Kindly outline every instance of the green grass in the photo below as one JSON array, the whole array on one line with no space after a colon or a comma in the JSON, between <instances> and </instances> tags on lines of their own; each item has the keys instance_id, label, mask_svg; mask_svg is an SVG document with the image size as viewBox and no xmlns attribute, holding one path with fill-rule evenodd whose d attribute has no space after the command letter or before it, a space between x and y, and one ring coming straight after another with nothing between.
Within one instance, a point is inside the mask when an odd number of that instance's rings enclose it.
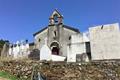
<instances>
[{"instance_id":1,"label":"green grass","mask_svg":"<svg viewBox=\"0 0 120 80\"><path fill-rule=\"evenodd\" d=\"M5 78L12 80L20 80L14 76L9 74L9 73L1 71L0 72L0 77Z\"/></svg>"}]
</instances>

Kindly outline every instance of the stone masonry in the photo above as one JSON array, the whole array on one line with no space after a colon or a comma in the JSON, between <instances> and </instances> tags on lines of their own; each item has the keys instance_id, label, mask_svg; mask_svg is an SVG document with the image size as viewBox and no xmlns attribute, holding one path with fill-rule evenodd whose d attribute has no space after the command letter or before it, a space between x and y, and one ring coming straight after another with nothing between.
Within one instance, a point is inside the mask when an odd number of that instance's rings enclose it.
<instances>
[{"instance_id":1,"label":"stone masonry","mask_svg":"<svg viewBox=\"0 0 120 80\"><path fill-rule=\"evenodd\" d=\"M36 66L35 69L37 71L44 75L46 78L47 76L47 80L120 80L120 62L118 61L111 62L111 61L106 62L102 61L103 62L98 62L82 63L80 66L79 63L68 63L52 62L43 62L27 61L1 61L0 64L0 69L1 71L5 71L10 73L16 76L22 80L31 80L32 70L33 72L33 67Z\"/></svg>"}]
</instances>

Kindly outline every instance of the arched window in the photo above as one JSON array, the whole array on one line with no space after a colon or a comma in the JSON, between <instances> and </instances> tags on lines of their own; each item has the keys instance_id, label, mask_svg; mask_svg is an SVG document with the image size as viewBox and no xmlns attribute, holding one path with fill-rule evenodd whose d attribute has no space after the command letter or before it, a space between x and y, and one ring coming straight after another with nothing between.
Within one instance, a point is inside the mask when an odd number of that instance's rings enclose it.
<instances>
[{"instance_id":1,"label":"arched window","mask_svg":"<svg viewBox=\"0 0 120 80\"><path fill-rule=\"evenodd\" d=\"M71 40L71 36L69 36L69 40Z\"/></svg>"},{"instance_id":2,"label":"arched window","mask_svg":"<svg viewBox=\"0 0 120 80\"><path fill-rule=\"evenodd\" d=\"M38 41L39 42L42 40L39 38Z\"/></svg>"},{"instance_id":3,"label":"arched window","mask_svg":"<svg viewBox=\"0 0 120 80\"><path fill-rule=\"evenodd\" d=\"M55 30L54 32L54 36L56 37L56 33L57 34Z\"/></svg>"}]
</instances>

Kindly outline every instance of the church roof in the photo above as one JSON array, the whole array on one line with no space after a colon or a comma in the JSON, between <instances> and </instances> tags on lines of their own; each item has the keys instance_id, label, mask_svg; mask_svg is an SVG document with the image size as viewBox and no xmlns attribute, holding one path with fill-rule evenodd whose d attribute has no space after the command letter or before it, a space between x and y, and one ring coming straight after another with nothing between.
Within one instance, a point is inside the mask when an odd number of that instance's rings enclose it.
<instances>
[{"instance_id":1,"label":"church roof","mask_svg":"<svg viewBox=\"0 0 120 80\"><path fill-rule=\"evenodd\" d=\"M48 28L48 26L44 28L33 34L33 36L35 36L43 31Z\"/></svg>"},{"instance_id":2,"label":"church roof","mask_svg":"<svg viewBox=\"0 0 120 80\"><path fill-rule=\"evenodd\" d=\"M69 26L65 25L62 26L68 29L72 30L76 32L79 32L79 29Z\"/></svg>"},{"instance_id":3,"label":"church roof","mask_svg":"<svg viewBox=\"0 0 120 80\"><path fill-rule=\"evenodd\" d=\"M73 27L65 25L63 25L63 27L71 30L79 33L79 30ZM33 36L35 36L48 28L48 26L44 28L33 34Z\"/></svg>"}]
</instances>

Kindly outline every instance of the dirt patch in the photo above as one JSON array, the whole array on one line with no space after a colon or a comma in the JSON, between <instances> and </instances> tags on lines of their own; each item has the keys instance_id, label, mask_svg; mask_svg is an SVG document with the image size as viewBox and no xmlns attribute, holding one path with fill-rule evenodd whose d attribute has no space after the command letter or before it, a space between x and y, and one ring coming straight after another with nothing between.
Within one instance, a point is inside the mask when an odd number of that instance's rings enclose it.
<instances>
[{"instance_id":1,"label":"dirt patch","mask_svg":"<svg viewBox=\"0 0 120 80\"><path fill-rule=\"evenodd\" d=\"M11 80L9 79L8 79L0 77L0 80Z\"/></svg>"}]
</instances>

